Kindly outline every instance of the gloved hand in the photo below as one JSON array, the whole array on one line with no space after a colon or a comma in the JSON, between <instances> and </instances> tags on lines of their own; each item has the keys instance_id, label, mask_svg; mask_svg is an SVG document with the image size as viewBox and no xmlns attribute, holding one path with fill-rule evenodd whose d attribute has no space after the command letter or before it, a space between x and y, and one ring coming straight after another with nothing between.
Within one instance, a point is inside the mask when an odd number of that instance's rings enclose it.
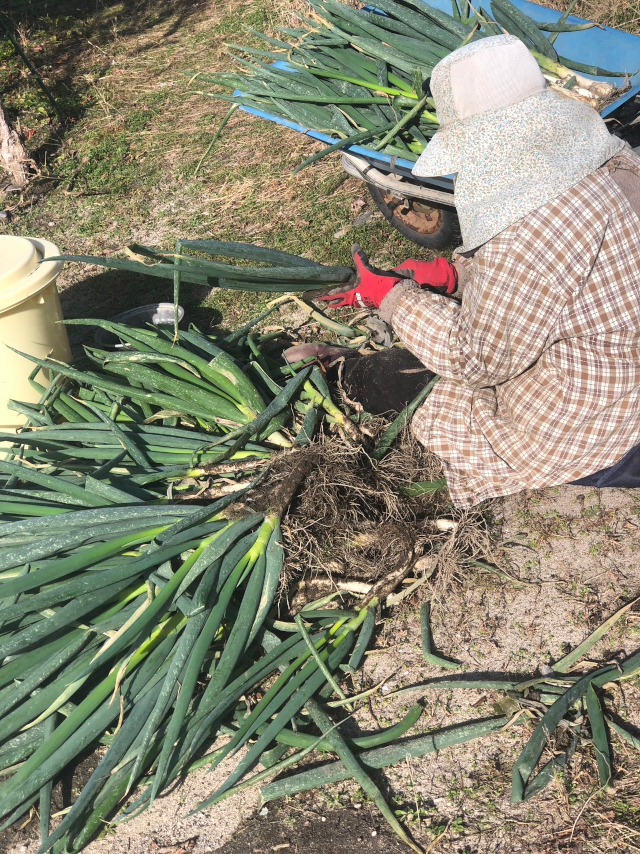
<instances>
[{"instance_id":1,"label":"gloved hand","mask_svg":"<svg viewBox=\"0 0 640 854\"><path fill-rule=\"evenodd\" d=\"M456 268L444 258L440 257L431 262L421 261L414 259L408 259L393 270L405 274L406 278L411 278L420 286L449 295L455 292L457 286L458 274Z\"/></svg>"},{"instance_id":2,"label":"gloved hand","mask_svg":"<svg viewBox=\"0 0 640 854\"><path fill-rule=\"evenodd\" d=\"M370 265L367 257L359 245L354 245L353 250L354 263L357 271L355 288L347 291L317 297L318 300L327 302L329 308L346 307L378 307L394 285L403 278L390 271L381 270Z\"/></svg>"}]
</instances>

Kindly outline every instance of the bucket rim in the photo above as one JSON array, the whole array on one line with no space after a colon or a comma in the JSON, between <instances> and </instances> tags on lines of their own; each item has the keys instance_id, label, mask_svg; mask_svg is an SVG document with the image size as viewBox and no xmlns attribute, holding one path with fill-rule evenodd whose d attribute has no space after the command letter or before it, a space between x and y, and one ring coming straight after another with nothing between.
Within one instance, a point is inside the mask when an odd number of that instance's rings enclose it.
<instances>
[{"instance_id":1,"label":"bucket rim","mask_svg":"<svg viewBox=\"0 0 640 854\"><path fill-rule=\"evenodd\" d=\"M35 249L40 258L33 270L21 279L6 286L0 287L0 313L6 312L25 302L53 283L62 270L64 265L62 261L53 261L41 260L50 257L60 255L58 247L53 243L43 238L25 237L10 235L0 235L0 245L7 240L16 241L22 240L30 242Z\"/></svg>"}]
</instances>

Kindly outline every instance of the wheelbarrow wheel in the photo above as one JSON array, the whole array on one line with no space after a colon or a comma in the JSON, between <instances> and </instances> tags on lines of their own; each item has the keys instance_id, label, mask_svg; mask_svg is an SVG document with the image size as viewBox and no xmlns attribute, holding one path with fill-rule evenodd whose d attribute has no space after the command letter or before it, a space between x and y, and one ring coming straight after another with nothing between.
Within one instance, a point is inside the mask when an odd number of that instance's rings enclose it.
<instances>
[{"instance_id":1,"label":"wheelbarrow wheel","mask_svg":"<svg viewBox=\"0 0 640 854\"><path fill-rule=\"evenodd\" d=\"M410 240L426 248L439 250L459 244L461 239L458 219L454 208L429 206L425 202L415 199L399 197L368 183L368 188L377 206L389 222L401 233Z\"/></svg>"}]
</instances>

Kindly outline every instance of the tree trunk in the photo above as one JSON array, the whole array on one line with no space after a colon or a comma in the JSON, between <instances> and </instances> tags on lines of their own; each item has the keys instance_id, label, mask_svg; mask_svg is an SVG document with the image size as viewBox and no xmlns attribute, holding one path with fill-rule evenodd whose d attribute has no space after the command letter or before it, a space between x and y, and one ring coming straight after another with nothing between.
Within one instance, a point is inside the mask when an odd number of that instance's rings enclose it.
<instances>
[{"instance_id":1,"label":"tree trunk","mask_svg":"<svg viewBox=\"0 0 640 854\"><path fill-rule=\"evenodd\" d=\"M10 174L13 185L21 190L29 181L29 164L31 160L27 151L23 145L18 134L8 121L0 99L0 165Z\"/></svg>"}]
</instances>

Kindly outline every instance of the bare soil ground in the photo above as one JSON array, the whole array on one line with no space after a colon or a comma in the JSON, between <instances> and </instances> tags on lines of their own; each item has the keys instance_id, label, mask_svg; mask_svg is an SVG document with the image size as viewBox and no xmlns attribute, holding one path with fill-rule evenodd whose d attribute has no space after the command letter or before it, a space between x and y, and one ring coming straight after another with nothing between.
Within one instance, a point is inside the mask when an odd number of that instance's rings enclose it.
<instances>
[{"instance_id":1,"label":"bare soil ground","mask_svg":"<svg viewBox=\"0 0 640 854\"><path fill-rule=\"evenodd\" d=\"M493 533L498 532L510 562L501 564L519 583L476 569L435 578L422 594L432 598L434 643L443 654L462 663L464 674L508 674L525 679L575 646L612 613L639 594L637 550L640 500L633 491L560 488L518 495L493 506ZM636 851L640 846L639 754L614 736L613 745L616 776L612 792L600 791L592 745L582 743L569 770L529 804L510 804L511 770L536 722L534 717L489 737L396 765L376 775L419 843L443 854L468 854ZM135 854L221 851L227 854L279 851L341 852L356 843L365 852L402 850L374 808L351 783L337 784L261 808L253 788L203 812L188 816L194 805L215 788L222 770L213 775L198 771L131 822L121 825L87 847L89 854ZM379 623L375 643L351 690L358 692L383 683L346 729L353 734L373 732L400 719L413 702L421 698L426 708L417 731L426 732L470 720L492 717L502 696L498 692L421 688L424 679L447 677L443 670L427 666L422 656L416 599L386 613ZM639 648L640 609L629 611L589 654L594 662L614 661ZM637 733L640 729L640 687L635 680L610 693L617 712ZM38 848L33 836L36 815L6 841L6 854L33 854ZM415 693L393 696L396 690L416 685Z\"/></svg>"},{"instance_id":2,"label":"bare soil ground","mask_svg":"<svg viewBox=\"0 0 640 854\"><path fill-rule=\"evenodd\" d=\"M190 96L178 71L225 67L224 41L239 41L243 23L267 30L290 15L299 0L208 0L199 4L166 3L159 12L144 4L101 3L99 28L58 0L49 14L77 14L79 23L59 32L57 44L16 6L12 9L27 47L41 46L61 87L85 104L67 125L42 136L38 155L42 173L30 194L5 198L9 233L47 236L67 252L107 254L135 240L169 247L176 237L215 237L258 242L330 262L346 263L349 245L357 238L380 266L411 256L429 257L388 228L360 184L346 177L335 160L326 160L292 180L288 173L315 148L305 137L236 115L219 145L196 173L197 164L226 108ZM461 673L505 673L526 678L583 640L603 620L639 594L640 497L631 491L563 487L518 495L483 509L500 567L509 577L465 565L449 565L423 587L420 596L431 598L434 642L441 653L462 663ZM612 792L600 791L591 743L580 744L570 769L535 799L525 805L510 804L511 769L536 721L534 717L488 738L394 766L377 777L416 840L428 851L452 854L631 852L640 850L639 754L614 736L615 785ZM112 828L86 849L91 854L268 854L344 854L356 847L370 853L405 851L355 786L343 783L261 808L253 790L193 816L187 814L215 785L215 777L199 771L132 822ZM384 683L350 725L353 732L372 732L398 720L418 698L425 698L419 732L495 714L498 692L433 689L393 697L394 691L446 673L425 664L420 645L419 598L382 614L374 645L353 685L354 693ZM171 294L152 283L74 264L60 278L65 316L103 317ZM193 291L183 294L186 311L204 330L230 325L255 312L260 300ZM640 647L640 611L631 609L590 654L595 662L614 661ZM1 854L35 854L37 817L34 813L0 836ZM636 679L610 692L618 714L640 733L640 687ZM588 1L589 16L618 26L639 27L637 8ZM86 332L74 327L74 346L86 339Z\"/></svg>"}]
</instances>

